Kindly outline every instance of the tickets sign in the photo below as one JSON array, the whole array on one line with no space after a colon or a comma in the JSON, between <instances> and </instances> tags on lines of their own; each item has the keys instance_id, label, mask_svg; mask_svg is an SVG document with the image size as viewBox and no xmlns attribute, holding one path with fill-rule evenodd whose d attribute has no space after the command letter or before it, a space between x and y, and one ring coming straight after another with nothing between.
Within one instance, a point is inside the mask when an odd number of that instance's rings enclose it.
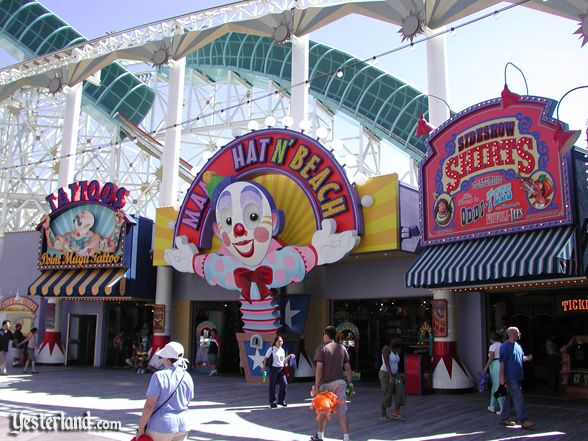
<instances>
[{"instance_id":1,"label":"tickets sign","mask_svg":"<svg viewBox=\"0 0 588 441\"><path fill-rule=\"evenodd\" d=\"M553 100L527 96L503 110L500 99L483 102L461 112L434 131L427 141L429 152L421 166L421 209L425 243L431 244L547 227L570 223L571 215L567 159L560 157L553 136L557 121L550 117L556 104Z\"/></svg>"}]
</instances>

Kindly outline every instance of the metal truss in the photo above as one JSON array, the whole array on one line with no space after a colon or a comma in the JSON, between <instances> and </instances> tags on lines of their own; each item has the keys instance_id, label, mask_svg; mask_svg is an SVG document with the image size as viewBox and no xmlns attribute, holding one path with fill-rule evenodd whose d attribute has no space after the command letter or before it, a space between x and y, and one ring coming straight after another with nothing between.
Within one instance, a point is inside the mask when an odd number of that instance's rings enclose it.
<instances>
[{"instance_id":1,"label":"metal truss","mask_svg":"<svg viewBox=\"0 0 588 441\"><path fill-rule=\"evenodd\" d=\"M24 88L0 106L0 143L3 161L0 172L0 232L33 228L49 209L44 197L57 190L60 148L62 139L65 98L64 94L51 95L38 88ZM90 180L111 181L127 188L131 192L126 208L127 212L153 218L158 205L161 174L160 153L165 141L168 83L168 68L149 68L136 74L156 92L155 104L144 120L141 129L150 134L157 143L152 147L127 136L121 136L120 126L101 114L90 105L82 105L74 180ZM181 151L181 159L188 165L193 177L217 150L250 129L252 120L262 129L266 117L271 115L277 119L279 127L282 118L290 114L290 97L279 84L260 76L244 76L228 70L206 72L188 68L186 74ZM338 136L342 141L332 153L346 166L350 180L354 180L359 173L369 176L380 174L380 141L348 117L341 118L317 100L311 98L309 116L312 125L307 134L316 137L318 127L325 127L328 135L320 141L329 148ZM180 179L178 204L181 202L191 182L190 176Z\"/></svg>"}]
</instances>

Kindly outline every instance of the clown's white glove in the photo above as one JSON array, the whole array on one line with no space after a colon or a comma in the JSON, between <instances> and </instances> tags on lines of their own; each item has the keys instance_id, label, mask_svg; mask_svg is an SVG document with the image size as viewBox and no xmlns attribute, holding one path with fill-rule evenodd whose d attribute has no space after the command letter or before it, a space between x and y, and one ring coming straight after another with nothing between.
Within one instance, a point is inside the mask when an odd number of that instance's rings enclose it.
<instances>
[{"instance_id":1,"label":"clown's white glove","mask_svg":"<svg viewBox=\"0 0 588 441\"><path fill-rule=\"evenodd\" d=\"M359 243L360 239L357 234L357 231L353 230L345 231L341 233L335 233L336 229L336 221L333 219L324 219L321 224L321 229L317 230L313 235L311 242L317 253L317 265L319 265L336 262L342 258L354 248Z\"/></svg>"},{"instance_id":2,"label":"clown's white glove","mask_svg":"<svg viewBox=\"0 0 588 441\"><path fill-rule=\"evenodd\" d=\"M187 236L178 236L175 240L176 248L168 249L164 250L164 258L166 262L180 272L194 273L193 262L194 256L199 253L196 246L188 241Z\"/></svg>"}]
</instances>

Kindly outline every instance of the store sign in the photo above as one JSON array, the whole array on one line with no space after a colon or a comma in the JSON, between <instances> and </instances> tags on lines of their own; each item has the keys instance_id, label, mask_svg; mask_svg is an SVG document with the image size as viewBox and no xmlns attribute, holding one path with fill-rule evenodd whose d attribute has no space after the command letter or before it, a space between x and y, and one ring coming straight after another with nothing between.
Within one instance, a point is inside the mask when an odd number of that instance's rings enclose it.
<instances>
[{"instance_id":1,"label":"store sign","mask_svg":"<svg viewBox=\"0 0 588 441\"><path fill-rule=\"evenodd\" d=\"M0 300L0 311L29 311L34 315L38 308L38 304L34 301L30 299L25 296L14 296Z\"/></svg>"},{"instance_id":2,"label":"store sign","mask_svg":"<svg viewBox=\"0 0 588 441\"><path fill-rule=\"evenodd\" d=\"M363 222L359 199L355 190L347 180L344 169L337 163L332 154L315 140L298 132L284 129L269 129L252 132L236 139L220 150L203 168L194 181L183 202L176 225L175 236L185 236L200 249L208 249L211 245L214 208L210 206L207 184L204 180L205 175L212 173L217 176L233 176L235 180L252 180L261 175L285 176L303 190L304 194L309 202L315 226L320 227L322 219L336 219L338 231L355 230L361 234L363 230ZM276 192L289 192L288 188L277 186Z\"/></svg>"},{"instance_id":3,"label":"store sign","mask_svg":"<svg viewBox=\"0 0 588 441\"><path fill-rule=\"evenodd\" d=\"M195 273L205 279L209 284L240 292L243 332L275 334L281 327L279 293L277 289L302 280L315 266L339 261L359 243L358 233L363 232L363 218L357 194L347 179L343 169L334 159L331 153L314 140L300 133L283 129L270 129L250 133L223 147L200 172L186 195L175 226L175 248L165 250L164 259L178 271ZM287 221L292 228L310 232L304 243L290 243L285 235L281 235ZM220 246L208 253L201 251L211 248L213 233Z\"/></svg>"},{"instance_id":4,"label":"store sign","mask_svg":"<svg viewBox=\"0 0 588 441\"><path fill-rule=\"evenodd\" d=\"M161 304L157 304L153 306L153 333L159 333L163 334L165 330L165 305Z\"/></svg>"},{"instance_id":5,"label":"store sign","mask_svg":"<svg viewBox=\"0 0 588 441\"><path fill-rule=\"evenodd\" d=\"M553 136L557 121L550 116L556 104L553 100L528 96L502 110L500 98L484 102L463 111L436 129L427 140L429 151L421 166L421 210L425 243L431 244L554 226L571 223L570 193L568 182L568 160L559 156Z\"/></svg>"},{"instance_id":6,"label":"store sign","mask_svg":"<svg viewBox=\"0 0 588 441\"><path fill-rule=\"evenodd\" d=\"M124 242L127 218L121 209L125 204L125 199L129 192L123 187L118 187L112 183L101 184L96 180L76 182L46 197L52 211L43 217L38 227L42 234L38 264L38 269L87 268L124 267Z\"/></svg>"},{"instance_id":7,"label":"store sign","mask_svg":"<svg viewBox=\"0 0 588 441\"><path fill-rule=\"evenodd\" d=\"M583 314L588 313L588 297L576 296L558 296L557 305L557 311L558 315Z\"/></svg>"}]
</instances>

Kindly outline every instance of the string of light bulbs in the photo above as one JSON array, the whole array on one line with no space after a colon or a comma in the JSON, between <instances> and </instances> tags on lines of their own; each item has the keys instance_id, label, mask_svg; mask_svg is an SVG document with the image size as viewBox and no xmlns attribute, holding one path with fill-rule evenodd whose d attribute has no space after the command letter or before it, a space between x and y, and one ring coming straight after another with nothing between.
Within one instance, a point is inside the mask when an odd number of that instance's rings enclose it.
<instances>
[{"instance_id":1,"label":"string of light bulbs","mask_svg":"<svg viewBox=\"0 0 588 441\"><path fill-rule=\"evenodd\" d=\"M221 115L227 112L281 93L287 93L298 87L310 87L311 83L334 75L339 78L343 77L346 70L350 70L358 66L362 67L367 63L374 63L385 56L407 49L413 48L417 45L447 34L454 34L457 30L468 26L485 19L498 16L502 13L526 3L531 0L519 0L518 2L507 5L503 7L430 35L425 36L381 53L364 59L360 59L344 67L340 66L333 70L291 85L288 87L284 87L249 98L244 102L235 104L205 113L178 123L156 129L150 132L144 132L148 135L154 135L217 115ZM123 141L118 140L77 151L66 155L56 156L49 159L34 160L27 163L0 167L0 171L7 171L49 163L56 162L88 153L92 153L109 148L119 148ZM129 140L136 143L139 137L135 136Z\"/></svg>"}]
</instances>

